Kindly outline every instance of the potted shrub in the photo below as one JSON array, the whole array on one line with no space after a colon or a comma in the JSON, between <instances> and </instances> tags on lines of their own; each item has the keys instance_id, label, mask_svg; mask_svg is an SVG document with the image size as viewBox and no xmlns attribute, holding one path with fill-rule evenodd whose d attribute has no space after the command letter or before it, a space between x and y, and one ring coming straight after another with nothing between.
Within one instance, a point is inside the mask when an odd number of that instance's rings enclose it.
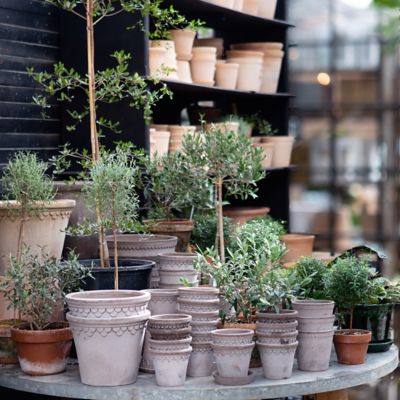
<instances>
[{"instance_id":1,"label":"potted shrub","mask_svg":"<svg viewBox=\"0 0 400 400\"><path fill-rule=\"evenodd\" d=\"M369 343L371 339L371 332L367 330L357 329L353 329L353 322L354 310L357 304L367 303L373 292L373 285L370 279L371 272L367 261L358 259L352 256L344 258L340 258L335 261L330 271L325 278L325 295L335 301L339 313L342 318L346 313L349 317L349 329L342 329L335 332L334 337L334 343L339 363L352 365L364 363Z\"/></svg>"},{"instance_id":2,"label":"potted shrub","mask_svg":"<svg viewBox=\"0 0 400 400\"><path fill-rule=\"evenodd\" d=\"M205 207L209 201L209 186L205 172L192 163L183 153L178 151L161 156L155 156L152 160L148 157L144 160L145 172L144 179L145 195L149 209L149 220L145 221L150 231L155 234L178 236L177 252L186 252L194 222L193 218L194 210Z\"/></svg>"},{"instance_id":3,"label":"potted shrub","mask_svg":"<svg viewBox=\"0 0 400 400\"><path fill-rule=\"evenodd\" d=\"M24 247L19 258L11 256L11 263L0 283L0 291L22 318L30 321L11 328L11 337L16 345L16 349L22 371L29 375L47 375L59 373L65 370L68 357L72 343L72 333L67 323L60 321L52 321L52 317L67 293L71 290L75 290L85 277L89 275L88 270L77 262L76 257L72 256L66 261L62 262L46 254L31 254L28 248Z\"/></svg>"},{"instance_id":4,"label":"potted shrub","mask_svg":"<svg viewBox=\"0 0 400 400\"><path fill-rule=\"evenodd\" d=\"M252 147L250 139L247 137L234 132L219 128L215 125L211 124L208 129L194 135L186 136L183 145L183 151L193 164L206 171L208 176L208 180L214 190L214 207L216 211L218 223L215 245L215 249L219 252L222 262L225 262L225 250L223 220L223 195L243 198L254 197L257 189L256 182L264 177L264 174L261 167L262 155L260 150Z\"/></svg>"}]
</instances>

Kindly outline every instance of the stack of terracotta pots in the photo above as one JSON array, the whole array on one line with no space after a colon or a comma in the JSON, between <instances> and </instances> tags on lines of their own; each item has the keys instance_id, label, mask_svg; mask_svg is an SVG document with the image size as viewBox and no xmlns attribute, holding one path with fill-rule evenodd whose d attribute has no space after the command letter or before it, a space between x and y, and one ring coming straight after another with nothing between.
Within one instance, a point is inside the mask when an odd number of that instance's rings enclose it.
<instances>
[{"instance_id":1,"label":"stack of terracotta pots","mask_svg":"<svg viewBox=\"0 0 400 400\"><path fill-rule=\"evenodd\" d=\"M192 50L196 32L190 29L178 29L170 31L172 37L175 44L176 53L177 57L177 67L179 80L188 83L192 83L192 80L190 66L190 62L192 58Z\"/></svg>"},{"instance_id":2,"label":"stack of terracotta pots","mask_svg":"<svg viewBox=\"0 0 400 400\"><path fill-rule=\"evenodd\" d=\"M298 311L298 324L299 334L298 338L299 344L297 352L298 369L305 371L315 371L313 372L323 371L328 369L331 356L332 347L334 332L334 317L333 313L334 307L334 302L327 300L297 300L292 303L293 308Z\"/></svg>"},{"instance_id":3,"label":"stack of terracotta pots","mask_svg":"<svg viewBox=\"0 0 400 400\"><path fill-rule=\"evenodd\" d=\"M158 130L154 128L150 128L149 135L150 133L150 158L154 158L156 154L160 157L169 152L170 131L165 130Z\"/></svg>"},{"instance_id":4,"label":"stack of terracotta pots","mask_svg":"<svg viewBox=\"0 0 400 400\"><path fill-rule=\"evenodd\" d=\"M171 135L170 138L169 148L169 152L174 152L181 149L184 135L191 134L192 134L196 131L196 127L194 126L176 125L169 125L169 130Z\"/></svg>"},{"instance_id":5,"label":"stack of terracotta pots","mask_svg":"<svg viewBox=\"0 0 400 400\"><path fill-rule=\"evenodd\" d=\"M198 377L211 375L214 369L214 357L213 359L211 332L216 329L219 322L219 310L220 306L219 293L218 289L211 287L187 287L183 288L178 288L179 297L178 298L178 311L192 316L192 346L193 350L189 361L188 372L188 376Z\"/></svg>"},{"instance_id":6,"label":"stack of terracotta pots","mask_svg":"<svg viewBox=\"0 0 400 400\"><path fill-rule=\"evenodd\" d=\"M293 310L281 310L280 313L264 313L256 312L257 319L256 324L257 346L262 362L264 377L268 379L286 379L291 377L296 349L298 345L297 338L298 331L296 329L298 324L297 319L297 311Z\"/></svg>"},{"instance_id":7,"label":"stack of terracotta pots","mask_svg":"<svg viewBox=\"0 0 400 400\"><path fill-rule=\"evenodd\" d=\"M187 280L191 286L198 286L198 272L194 268L193 264L197 257L196 253L188 253L174 252L176 253L159 254L159 263L160 271L159 269L160 280L159 287L167 289L177 288L183 286L182 279Z\"/></svg>"},{"instance_id":8,"label":"stack of terracotta pots","mask_svg":"<svg viewBox=\"0 0 400 400\"><path fill-rule=\"evenodd\" d=\"M236 88L242 91L250 91L259 92L261 88L261 74L263 66L263 61L264 53L260 51L244 50L230 50L226 52L228 63L235 63L239 64L239 70Z\"/></svg>"},{"instance_id":9,"label":"stack of terracotta pots","mask_svg":"<svg viewBox=\"0 0 400 400\"><path fill-rule=\"evenodd\" d=\"M250 383L253 377L252 370L249 375L249 368L252 352L255 346L253 341L254 331L246 329L219 329L211 332L213 353L215 358L217 370L214 374L215 382L225 385L242 385Z\"/></svg>"},{"instance_id":10,"label":"stack of terracotta pots","mask_svg":"<svg viewBox=\"0 0 400 400\"><path fill-rule=\"evenodd\" d=\"M215 82L214 77L216 68L217 56L217 49L214 47L203 46L205 47L193 47L192 51L193 55L191 63L191 70L193 82L200 85L213 86Z\"/></svg>"},{"instance_id":11,"label":"stack of terracotta pots","mask_svg":"<svg viewBox=\"0 0 400 400\"><path fill-rule=\"evenodd\" d=\"M294 142L294 137L290 136L263 136L260 140L262 145L269 145L273 148L272 152L271 167L276 168L285 168L290 166L291 158L292 151Z\"/></svg>"},{"instance_id":12,"label":"stack of terracotta pots","mask_svg":"<svg viewBox=\"0 0 400 400\"><path fill-rule=\"evenodd\" d=\"M194 44L195 47L215 47L216 51L217 59L221 60L223 58L224 48L224 39L222 38L218 38L212 37L214 38L207 38L195 39Z\"/></svg>"},{"instance_id":13,"label":"stack of terracotta pots","mask_svg":"<svg viewBox=\"0 0 400 400\"><path fill-rule=\"evenodd\" d=\"M158 40L154 41L150 41L149 56L149 63L150 75L173 80L177 80L179 79L177 71L178 69L177 58L175 48L175 44L173 40ZM163 65L170 70L168 73L163 72L161 66Z\"/></svg>"},{"instance_id":14,"label":"stack of terracotta pots","mask_svg":"<svg viewBox=\"0 0 400 400\"><path fill-rule=\"evenodd\" d=\"M192 339L190 336L191 328L190 323L192 319L190 315L178 314L166 314L162 315L151 316L147 328L150 334L150 339L148 340L149 352L154 368L156 377L156 381L159 386L166 386L170 387L177 386L182 386L185 382L189 359L192 349L191 345Z\"/></svg>"}]
</instances>

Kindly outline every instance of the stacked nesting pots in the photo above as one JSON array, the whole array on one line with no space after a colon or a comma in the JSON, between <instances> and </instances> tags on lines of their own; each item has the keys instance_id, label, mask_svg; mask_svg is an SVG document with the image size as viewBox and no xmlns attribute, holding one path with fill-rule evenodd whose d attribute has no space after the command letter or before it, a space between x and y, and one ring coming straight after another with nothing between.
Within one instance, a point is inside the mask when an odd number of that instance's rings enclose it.
<instances>
[{"instance_id":1,"label":"stacked nesting pots","mask_svg":"<svg viewBox=\"0 0 400 400\"><path fill-rule=\"evenodd\" d=\"M189 359L192 349L190 345L192 340L190 336L191 328L190 323L192 319L191 315L177 314L165 314L159 315L151 316L147 328L151 337L148 341L149 347L149 351L155 371L156 381L159 386L180 386L184 385L186 377Z\"/></svg>"},{"instance_id":2,"label":"stacked nesting pots","mask_svg":"<svg viewBox=\"0 0 400 400\"><path fill-rule=\"evenodd\" d=\"M250 383L253 377L252 371L249 372L249 368L252 352L255 346L253 339L254 331L246 329L219 329L211 332L213 353L216 361L217 371L213 373L216 382L225 385L242 385Z\"/></svg>"},{"instance_id":3,"label":"stacked nesting pots","mask_svg":"<svg viewBox=\"0 0 400 400\"><path fill-rule=\"evenodd\" d=\"M214 76L216 68L217 56L217 48L209 46L202 47L193 47L193 55L191 63L191 70L193 82L197 84L210 86L214 86Z\"/></svg>"},{"instance_id":4,"label":"stacked nesting pots","mask_svg":"<svg viewBox=\"0 0 400 400\"><path fill-rule=\"evenodd\" d=\"M178 29L170 30L171 35L175 44L176 53L177 57L177 65L179 80L188 83L192 83L191 73L190 68L190 63L189 63L192 58L192 50L196 32L188 28L189 29Z\"/></svg>"},{"instance_id":5,"label":"stacked nesting pots","mask_svg":"<svg viewBox=\"0 0 400 400\"><path fill-rule=\"evenodd\" d=\"M181 149L182 147L183 140L184 136L190 134L194 134L196 128L195 126L175 125L169 125L169 128L171 136L170 135L169 152L171 153L175 152Z\"/></svg>"},{"instance_id":6,"label":"stacked nesting pots","mask_svg":"<svg viewBox=\"0 0 400 400\"><path fill-rule=\"evenodd\" d=\"M151 315L172 314L177 314L177 302L178 294L177 290L171 289L147 289L143 290L151 295L151 297L148 306ZM141 362L140 367L141 371L150 373L154 373L154 369L151 357L149 353L149 344L150 334L147 328L146 329Z\"/></svg>"},{"instance_id":7,"label":"stacked nesting pots","mask_svg":"<svg viewBox=\"0 0 400 400\"><path fill-rule=\"evenodd\" d=\"M293 308L298 311L299 347L298 345L297 355L298 369L305 371L315 371L313 372L323 371L328 369L331 355L334 332L334 317L333 313L334 307L334 302L327 300L297 300L292 303Z\"/></svg>"},{"instance_id":8,"label":"stacked nesting pots","mask_svg":"<svg viewBox=\"0 0 400 400\"><path fill-rule=\"evenodd\" d=\"M198 272L194 268L193 264L197 257L196 253L188 253L174 252L176 253L159 254L159 271L160 279L159 288L172 289L184 286L181 279L187 280L191 286L198 286Z\"/></svg>"},{"instance_id":9,"label":"stacked nesting pots","mask_svg":"<svg viewBox=\"0 0 400 400\"><path fill-rule=\"evenodd\" d=\"M167 78L173 80L178 80L178 75L177 71L178 67L177 62L177 57L175 48L175 44L173 40L157 40L153 41L150 41L150 48L160 48L166 51L155 55L154 50L150 50L150 54L148 55L152 58L154 57L158 60L154 62L155 67L151 68L153 69L160 66L160 62L159 58L163 57L163 60L161 60L161 65L163 65L170 70L168 74L161 73L161 78ZM151 61L152 66L154 61Z\"/></svg>"},{"instance_id":10,"label":"stacked nesting pots","mask_svg":"<svg viewBox=\"0 0 400 400\"><path fill-rule=\"evenodd\" d=\"M214 361L212 349L211 332L216 329L219 322L219 310L220 306L219 293L218 289L210 287L187 287L183 288L178 288L178 306L179 312L192 315L192 346L193 350L189 360L188 375L193 377L208 376L212 374L214 367Z\"/></svg>"},{"instance_id":11,"label":"stacked nesting pots","mask_svg":"<svg viewBox=\"0 0 400 400\"><path fill-rule=\"evenodd\" d=\"M80 292L68 294L66 298L69 310L67 318L73 333L78 359L82 383L94 386L115 386L131 384L137 381L145 325L150 316L147 306L150 299L150 294L145 292L125 290L103 290L97 291Z\"/></svg>"},{"instance_id":12,"label":"stacked nesting pots","mask_svg":"<svg viewBox=\"0 0 400 400\"><path fill-rule=\"evenodd\" d=\"M293 310L280 310L280 313L266 313L256 312L256 324L257 346L261 358L265 378L270 379L286 379L291 377L296 349L298 345L297 338L298 331L296 329L298 324L297 319L297 311Z\"/></svg>"}]
</instances>

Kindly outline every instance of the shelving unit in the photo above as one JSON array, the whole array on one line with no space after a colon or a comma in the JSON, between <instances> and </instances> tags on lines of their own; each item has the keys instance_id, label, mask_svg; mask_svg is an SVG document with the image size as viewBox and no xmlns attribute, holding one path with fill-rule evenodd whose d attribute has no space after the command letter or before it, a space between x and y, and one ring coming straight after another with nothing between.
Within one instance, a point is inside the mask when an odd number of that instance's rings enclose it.
<instances>
[{"instance_id":1,"label":"shelving unit","mask_svg":"<svg viewBox=\"0 0 400 400\"><path fill-rule=\"evenodd\" d=\"M158 103L154 110L154 123L181 124L181 111L198 101L213 101L217 107L227 114L235 111L239 114L252 114L258 111L262 117L268 120L280 135L286 135L288 130L289 103L292 96L287 92L287 60L285 57L277 94L266 94L227 90L215 87L209 87L165 80L173 94L173 101L167 98ZM269 20L217 6L201 0L166 0L165 5L172 5L189 19L200 19L206 22L206 26L214 29L216 37L223 37L226 49L233 43L253 41L279 41L284 43L287 51L287 29L292 26L285 21L286 11L286 0L278 0L276 19ZM101 22L96 29L96 64L99 69L112 65L112 61L109 56L115 50L123 49L133 55L132 70L142 74L148 74L148 39L144 33L139 30L126 30L125 27L134 25L137 20L133 16L122 14ZM259 198L252 200L246 200L245 205L270 206L272 216L287 221L289 217L289 182L290 168L269 170L266 178L259 183ZM85 33L83 24L72 15L62 12L60 16L60 35L61 59L66 65L70 65L83 72L87 61L79 56L84 50L85 43L82 39ZM129 140L142 147L149 149L149 129L144 122L142 114L129 108L129 104L118 104L107 109L107 117L121 121L122 134L117 136L109 135L104 143L109 146L116 140ZM80 126L77 134L64 133L64 140L78 147L88 147L87 133L88 126L86 121ZM244 202L232 199L232 205ZM64 109L64 122L68 117ZM77 105L83 100L77 99ZM149 21L144 22L149 27Z\"/></svg>"}]
</instances>

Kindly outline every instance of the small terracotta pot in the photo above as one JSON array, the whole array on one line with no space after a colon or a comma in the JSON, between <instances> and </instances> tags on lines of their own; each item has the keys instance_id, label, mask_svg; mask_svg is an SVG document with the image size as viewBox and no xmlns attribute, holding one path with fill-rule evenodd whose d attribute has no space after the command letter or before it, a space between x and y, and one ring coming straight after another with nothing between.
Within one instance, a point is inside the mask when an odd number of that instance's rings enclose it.
<instances>
[{"instance_id":1,"label":"small terracotta pot","mask_svg":"<svg viewBox=\"0 0 400 400\"><path fill-rule=\"evenodd\" d=\"M340 330L336 331L333 338L336 352L339 363L353 365L364 364L366 355L367 355L368 345L371 340L371 332L366 330L352 329L353 330L348 329L344 330Z\"/></svg>"},{"instance_id":2,"label":"small terracotta pot","mask_svg":"<svg viewBox=\"0 0 400 400\"><path fill-rule=\"evenodd\" d=\"M256 322L256 331L258 335L258 333L267 334L291 333L295 331L298 325L298 321L292 321L294 322L284 323L264 323Z\"/></svg>"},{"instance_id":3,"label":"small terracotta pot","mask_svg":"<svg viewBox=\"0 0 400 400\"><path fill-rule=\"evenodd\" d=\"M155 371L157 386L170 387L183 386L185 382L186 378L188 364L190 355L192 351L191 347L187 350L161 351L149 349L151 354Z\"/></svg>"},{"instance_id":4,"label":"small terracotta pot","mask_svg":"<svg viewBox=\"0 0 400 400\"><path fill-rule=\"evenodd\" d=\"M178 297L178 307L179 311L184 313L197 312L204 312L206 313L219 310L220 303L219 299L213 300L195 300L185 299Z\"/></svg>"},{"instance_id":5,"label":"small terracotta pot","mask_svg":"<svg viewBox=\"0 0 400 400\"><path fill-rule=\"evenodd\" d=\"M210 3L217 5L221 7L229 8L231 9L233 8L234 0L206 0Z\"/></svg>"},{"instance_id":6,"label":"small terracotta pot","mask_svg":"<svg viewBox=\"0 0 400 400\"><path fill-rule=\"evenodd\" d=\"M215 78L216 82L216 86L223 88L232 90L236 88L237 84L238 77L239 71L239 63L217 63L216 68L216 73Z\"/></svg>"},{"instance_id":7,"label":"small terracotta pot","mask_svg":"<svg viewBox=\"0 0 400 400\"><path fill-rule=\"evenodd\" d=\"M262 142L268 143L274 145L274 150L272 160L272 167L277 168L285 168L290 166L291 156L294 142L294 138L289 136L262 136Z\"/></svg>"},{"instance_id":8,"label":"small terracotta pot","mask_svg":"<svg viewBox=\"0 0 400 400\"><path fill-rule=\"evenodd\" d=\"M263 59L264 53L260 51L250 50L227 50L226 53L227 59L238 58L243 59L254 62L262 63Z\"/></svg>"},{"instance_id":9,"label":"small terracotta pot","mask_svg":"<svg viewBox=\"0 0 400 400\"><path fill-rule=\"evenodd\" d=\"M185 61L179 60L177 62L177 68L179 80L186 83L193 83L189 61Z\"/></svg>"},{"instance_id":10,"label":"small terracotta pot","mask_svg":"<svg viewBox=\"0 0 400 400\"><path fill-rule=\"evenodd\" d=\"M253 343L254 331L252 330L236 328L238 329L228 329L221 329L213 330L211 333L213 344L220 345L229 345L229 346L250 344Z\"/></svg>"},{"instance_id":11,"label":"small terracotta pot","mask_svg":"<svg viewBox=\"0 0 400 400\"><path fill-rule=\"evenodd\" d=\"M257 346L261 357L264 375L265 379L287 379L291 377L292 373L295 354L298 342L287 344L263 344L257 341Z\"/></svg>"},{"instance_id":12,"label":"small terracotta pot","mask_svg":"<svg viewBox=\"0 0 400 400\"><path fill-rule=\"evenodd\" d=\"M228 206L223 208L223 212L224 216L229 217L235 225L241 225L254 218L261 217L265 217L269 213L270 209L267 207L234 207Z\"/></svg>"},{"instance_id":13,"label":"small terracotta pot","mask_svg":"<svg viewBox=\"0 0 400 400\"><path fill-rule=\"evenodd\" d=\"M274 18L277 4L277 0L260 0L259 2L258 11L258 15L263 18L269 19L273 19Z\"/></svg>"},{"instance_id":14,"label":"small terracotta pot","mask_svg":"<svg viewBox=\"0 0 400 400\"><path fill-rule=\"evenodd\" d=\"M204 39L195 39L195 46L198 47L212 47L216 48L216 54L218 59L220 59L223 57L224 47L224 39L222 38L206 38Z\"/></svg>"},{"instance_id":15,"label":"small terracotta pot","mask_svg":"<svg viewBox=\"0 0 400 400\"><path fill-rule=\"evenodd\" d=\"M154 129L158 131L169 131L169 125L163 124L150 124L150 129Z\"/></svg>"},{"instance_id":16,"label":"small terracotta pot","mask_svg":"<svg viewBox=\"0 0 400 400\"><path fill-rule=\"evenodd\" d=\"M169 314L173 314L177 313L177 303L178 293L176 289L146 289L145 292L150 293L151 298L148 304L148 308L152 315Z\"/></svg>"},{"instance_id":17,"label":"small terracotta pot","mask_svg":"<svg viewBox=\"0 0 400 400\"><path fill-rule=\"evenodd\" d=\"M177 69L177 61L176 56L175 45L173 40L155 40L150 42L150 46L153 47L158 48L160 47L166 50L164 61L164 66L173 70L169 74L163 77L173 80L178 80Z\"/></svg>"},{"instance_id":18,"label":"small terracotta pot","mask_svg":"<svg viewBox=\"0 0 400 400\"><path fill-rule=\"evenodd\" d=\"M162 70L162 65L165 64L166 54L167 50L165 48L161 47L150 47L149 50L149 72L151 76L155 76L166 77L166 76Z\"/></svg>"},{"instance_id":19,"label":"small terracotta pot","mask_svg":"<svg viewBox=\"0 0 400 400\"><path fill-rule=\"evenodd\" d=\"M264 159L262 161L262 168L266 169L271 168L272 164L274 148L274 144L270 143L266 143L261 142L253 144L256 147L260 147L262 150L264 155Z\"/></svg>"},{"instance_id":20,"label":"small terracotta pot","mask_svg":"<svg viewBox=\"0 0 400 400\"><path fill-rule=\"evenodd\" d=\"M229 47L233 50L252 50L265 52L267 50L282 50L284 44L280 42L247 42L245 43L239 43L233 44Z\"/></svg>"},{"instance_id":21,"label":"small terracotta pot","mask_svg":"<svg viewBox=\"0 0 400 400\"><path fill-rule=\"evenodd\" d=\"M214 86L214 78L216 67L216 48L212 47L193 47L193 57L191 63L191 68L192 78L194 83L207 85Z\"/></svg>"},{"instance_id":22,"label":"small terracotta pot","mask_svg":"<svg viewBox=\"0 0 400 400\"><path fill-rule=\"evenodd\" d=\"M261 85L262 60L260 61L249 60L244 57L232 57L227 59L229 63L239 63L239 70L237 84L236 88L241 91L258 92L260 91Z\"/></svg>"},{"instance_id":23,"label":"small terracotta pot","mask_svg":"<svg viewBox=\"0 0 400 400\"><path fill-rule=\"evenodd\" d=\"M192 352L190 355L187 373L188 376L193 377L203 377L210 376L215 369L214 364L214 359L213 350L210 343L192 343Z\"/></svg>"},{"instance_id":24,"label":"small terracotta pot","mask_svg":"<svg viewBox=\"0 0 400 400\"><path fill-rule=\"evenodd\" d=\"M166 338L171 337L171 339L181 339L185 338L187 334L191 332L190 321L191 323L192 318L190 315L182 314L166 314L162 315L155 315L150 317L147 328L150 334L152 339L162 340L166 340Z\"/></svg>"},{"instance_id":25,"label":"small terracotta pot","mask_svg":"<svg viewBox=\"0 0 400 400\"><path fill-rule=\"evenodd\" d=\"M242 12L243 10L244 0L234 0L233 8L235 11Z\"/></svg>"},{"instance_id":26,"label":"small terracotta pot","mask_svg":"<svg viewBox=\"0 0 400 400\"><path fill-rule=\"evenodd\" d=\"M333 329L335 316L333 315L329 317L319 317L315 318L311 317L298 317L298 323L299 323L298 327L299 331L304 332L315 332L328 331Z\"/></svg>"},{"instance_id":27,"label":"small terracotta pot","mask_svg":"<svg viewBox=\"0 0 400 400\"><path fill-rule=\"evenodd\" d=\"M211 287L207 286L201 286L196 288L186 287L177 289L179 294L179 299L185 299L202 301L205 300L217 300L220 292L218 288Z\"/></svg>"},{"instance_id":28,"label":"small terracotta pot","mask_svg":"<svg viewBox=\"0 0 400 400\"><path fill-rule=\"evenodd\" d=\"M22 324L17 327L11 328L11 337L15 344L20 366L23 372L28 375L39 376L57 374L65 371L69 354L72 346L72 332L67 323L61 322L52 324L57 328L53 329L33 331L29 329L29 324Z\"/></svg>"},{"instance_id":29,"label":"small terracotta pot","mask_svg":"<svg viewBox=\"0 0 400 400\"><path fill-rule=\"evenodd\" d=\"M256 312L256 319L259 324L284 324L296 322L298 314L297 310L280 310L280 313L270 312Z\"/></svg>"},{"instance_id":30,"label":"small terracotta pot","mask_svg":"<svg viewBox=\"0 0 400 400\"><path fill-rule=\"evenodd\" d=\"M265 0L244 0L243 8L243 12L249 14L253 15L257 15L258 13L259 5L259 1L267 1Z\"/></svg>"},{"instance_id":31,"label":"small terracotta pot","mask_svg":"<svg viewBox=\"0 0 400 400\"><path fill-rule=\"evenodd\" d=\"M276 93L278 89L278 86L283 62L284 52L279 50L265 50L264 53L263 65L262 74L262 80L260 92L264 93Z\"/></svg>"},{"instance_id":32,"label":"small terracotta pot","mask_svg":"<svg viewBox=\"0 0 400 400\"><path fill-rule=\"evenodd\" d=\"M292 300L292 308L298 312L298 317L301 318L327 318L325 317L332 318L333 316L333 312L335 304L332 300L322 300L307 299L303 300Z\"/></svg>"},{"instance_id":33,"label":"small terracotta pot","mask_svg":"<svg viewBox=\"0 0 400 400\"><path fill-rule=\"evenodd\" d=\"M194 41L196 34L196 32L190 29L176 29L174 30L170 30L171 35L173 40L175 44L176 55L178 60L185 61L190 61L192 58L192 50Z\"/></svg>"},{"instance_id":34,"label":"small terracotta pot","mask_svg":"<svg viewBox=\"0 0 400 400\"><path fill-rule=\"evenodd\" d=\"M297 352L298 369L305 371L314 371L312 372L324 371L328 369L331 355L334 330L332 329L327 331L315 332L299 332L298 338L299 344Z\"/></svg>"},{"instance_id":35,"label":"small terracotta pot","mask_svg":"<svg viewBox=\"0 0 400 400\"><path fill-rule=\"evenodd\" d=\"M154 158L155 154L157 154L157 156L161 157L165 154L167 154L169 149L170 133L169 131L163 131L152 129L150 129L150 158Z\"/></svg>"},{"instance_id":36,"label":"small terracotta pot","mask_svg":"<svg viewBox=\"0 0 400 400\"><path fill-rule=\"evenodd\" d=\"M314 235L298 234L286 234L281 237L281 239L286 246L287 251L282 258L282 261L286 263L291 262L295 262L301 257L305 256L309 256L312 254L315 237Z\"/></svg>"}]
</instances>

